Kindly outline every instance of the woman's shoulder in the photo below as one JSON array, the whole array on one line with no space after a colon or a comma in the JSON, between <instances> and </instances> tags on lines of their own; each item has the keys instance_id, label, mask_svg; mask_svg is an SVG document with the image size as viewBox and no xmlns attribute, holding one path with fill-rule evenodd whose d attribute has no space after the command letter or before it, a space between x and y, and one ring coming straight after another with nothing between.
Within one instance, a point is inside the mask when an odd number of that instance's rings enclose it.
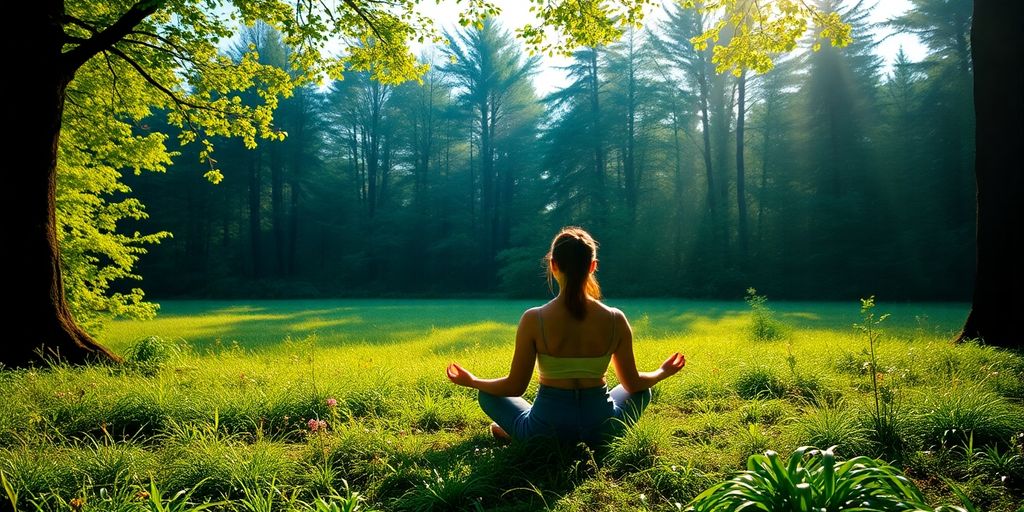
<instances>
[{"instance_id":1,"label":"woman's shoulder","mask_svg":"<svg viewBox=\"0 0 1024 512\"><path fill-rule=\"evenodd\" d=\"M521 316L520 323L524 322L535 321L540 317L542 309L545 306L537 306L526 309Z\"/></svg>"},{"instance_id":2,"label":"woman's shoulder","mask_svg":"<svg viewBox=\"0 0 1024 512\"><path fill-rule=\"evenodd\" d=\"M592 299L592 304L597 307L599 311L602 311L609 315L610 315L617 319L626 317L620 309L616 307L611 306L599 300Z\"/></svg>"}]
</instances>

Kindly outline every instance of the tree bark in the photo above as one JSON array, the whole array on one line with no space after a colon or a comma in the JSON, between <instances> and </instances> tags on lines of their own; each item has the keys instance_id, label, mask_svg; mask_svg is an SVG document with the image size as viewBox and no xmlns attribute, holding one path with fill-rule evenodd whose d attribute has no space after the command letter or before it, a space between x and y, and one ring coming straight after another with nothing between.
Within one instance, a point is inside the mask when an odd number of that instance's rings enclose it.
<instances>
[{"instance_id":1,"label":"tree bark","mask_svg":"<svg viewBox=\"0 0 1024 512\"><path fill-rule=\"evenodd\" d=\"M736 129L736 165L737 183L736 190L737 194L738 228L739 243L741 257L745 260L747 256L748 246L747 206L745 195L745 170L744 147L746 75L744 71L739 78L738 89L738 109Z\"/></svg>"},{"instance_id":2,"label":"tree bark","mask_svg":"<svg viewBox=\"0 0 1024 512\"><path fill-rule=\"evenodd\" d=\"M626 121L626 136L623 167L625 183L626 199L630 225L635 224L639 185L637 176L636 159L636 143L635 138L636 126L636 89L634 36L631 31L629 42L627 72Z\"/></svg>"},{"instance_id":3,"label":"tree bark","mask_svg":"<svg viewBox=\"0 0 1024 512\"><path fill-rule=\"evenodd\" d=\"M17 240L16 258L22 260L15 267L20 285L12 302L10 340L0 359L4 367L23 367L54 358L74 365L90 361L121 361L117 355L100 345L76 324L65 299L56 221L56 184L58 147L67 88L75 70L61 65L63 32L59 21L63 14L63 2L47 1L34 8L24 20L27 24L25 52L27 62L42 63L18 82L24 87L16 87L15 94L21 104L31 106L31 114L18 116L21 126L14 132L13 146L21 153L25 170L8 174L12 187L25 201L18 211L13 240Z\"/></svg>"},{"instance_id":4,"label":"tree bark","mask_svg":"<svg viewBox=\"0 0 1024 512\"><path fill-rule=\"evenodd\" d=\"M270 142L268 149L270 156L271 184L271 211L273 227L275 262L275 274L282 277L286 271L285 253L286 237L284 193L285 173L283 152L285 148L281 146L286 143L280 141Z\"/></svg>"},{"instance_id":5,"label":"tree bark","mask_svg":"<svg viewBox=\"0 0 1024 512\"><path fill-rule=\"evenodd\" d=\"M249 162L250 166L248 180L249 204L250 248L253 265L253 276L257 278L261 277L263 273L261 231L261 197L262 193L261 176L261 154L260 150L254 150L250 156Z\"/></svg>"},{"instance_id":6,"label":"tree bark","mask_svg":"<svg viewBox=\"0 0 1024 512\"><path fill-rule=\"evenodd\" d=\"M606 162L601 111L600 94L600 83L598 59L598 47L591 48L588 64L588 76L590 100L591 126L593 130L592 141L594 154L595 202L594 219L597 229L603 229L606 224L607 211L606 172L607 166Z\"/></svg>"},{"instance_id":7,"label":"tree bark","mask_svg":"<svg viewBox=\"0 0 1024 512\"><path fill-rule=\"evenodd\" d=\"M1020 95L1024 87L1024 69L1017 64L1024 59L1024 35L1020 29L1024 24L1024 6L1019 2L999 2L995 0L975 0L971 35L971 46L974 68L974 102L976 118L976 143L975 166L977 189L977 269L972 307L958 340L981 339L989 344L1020 349L1024 344L1024 337L1016 320L1024 306L1021 299L1022 282L1020 246L1024 244L1021 201L1024 195L1019 164L1019 149L1024 140L1024 98Z\"/></svg>"}]
</instances>

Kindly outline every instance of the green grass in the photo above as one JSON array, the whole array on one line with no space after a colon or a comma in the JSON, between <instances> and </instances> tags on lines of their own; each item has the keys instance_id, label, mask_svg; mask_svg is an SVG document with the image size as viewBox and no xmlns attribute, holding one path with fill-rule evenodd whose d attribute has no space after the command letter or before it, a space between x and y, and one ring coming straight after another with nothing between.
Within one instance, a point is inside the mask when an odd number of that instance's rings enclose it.
<instances>
[{"instance_id":1,"label":"green grass","mask_svg":"<svg viewBox=\"0 0 1024 512\"><path fill-rule=\"evenodd\" d=\"M749 341L750 311L744 303L667 300L614 300L633 324L638 365L653 369L673 350L687 354L687 368L655 389L655 399L639 425L604 450L549 445L504 445L491 439L472 391L450 385L443 376L444 365L454 359L484 378L503 375L509 364L516 321L532 301L422 301L342 300L336 301L166 302L155 321L110 323L100 338L131 361L127 366L0 372L0 470L26 510L65 508L70 499L83 498L92 510L138 510L156 491L167 504L183 489L189 502L223 502L215 510L265 509L268 500L281 509L316 510L316 501L366 510L539 510L672 510L742 467L747 455L769 449L787 453L803 443L838 444L842 456L873 455L874 445L863 418L871 406L870 380L863 369L865 341L850 326L859 320L858 304L772 302L775 317L788 327L782 341ZM988 347L949 343L967 308L958 304L880 304L879 311L892 313L877 355L886 380L900 385L910 455L902 463L932 501L955 502L950 489L937 483L950 459L965 467L983 467L950 445L947 429L972 430L978 453L987 446L1005 455L1020 449L1024 357ZM999 480L1005 468L963 473L961 481L993 511L1014 510L1022 489ZM326 422L326 431L310 432L309 420Z\"/></svg>"}]
</instances>

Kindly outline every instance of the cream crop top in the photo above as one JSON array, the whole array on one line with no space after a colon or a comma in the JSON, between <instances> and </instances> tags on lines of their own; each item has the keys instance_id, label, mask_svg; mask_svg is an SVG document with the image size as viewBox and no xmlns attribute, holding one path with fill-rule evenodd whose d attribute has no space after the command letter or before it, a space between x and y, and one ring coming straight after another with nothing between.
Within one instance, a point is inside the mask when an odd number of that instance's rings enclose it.
<instances>
[{"instance_id":1,"label":"cream crop top","mask_svg":"<svg viewBox=\"0 0 1024 512\"><path fill-rule=\"evenodd\" d=\"M539 375L544 378L557 379L586 378L603 378L607 370L613 352L615 322L613 318L609 348L605 354L592 357L557 357L537 351L537 360ZM543 318L538 310L538 315L544 348L547 351L546 334L544 330Z\"/></svg>"}]
</instances>

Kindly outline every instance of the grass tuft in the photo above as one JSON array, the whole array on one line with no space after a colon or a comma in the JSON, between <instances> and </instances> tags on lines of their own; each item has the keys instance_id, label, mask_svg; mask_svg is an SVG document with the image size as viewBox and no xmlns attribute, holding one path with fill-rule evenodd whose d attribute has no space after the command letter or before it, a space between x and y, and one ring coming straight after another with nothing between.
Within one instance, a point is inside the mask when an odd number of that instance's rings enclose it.
<instances>
[{"instance_id":1,"label":"grass tuft","mask_svg":"<svg viewBox=\"0 0 1024 512\"><path fill-rule=\"evenodd\" d=\"M761 399L780 398L784 396L786 392L785 384L777 372L773 368L762 365L748 365L741 368L739 374L734 382L734 386L739 396L745 399Z\"/></svg>"}]
</instances>

